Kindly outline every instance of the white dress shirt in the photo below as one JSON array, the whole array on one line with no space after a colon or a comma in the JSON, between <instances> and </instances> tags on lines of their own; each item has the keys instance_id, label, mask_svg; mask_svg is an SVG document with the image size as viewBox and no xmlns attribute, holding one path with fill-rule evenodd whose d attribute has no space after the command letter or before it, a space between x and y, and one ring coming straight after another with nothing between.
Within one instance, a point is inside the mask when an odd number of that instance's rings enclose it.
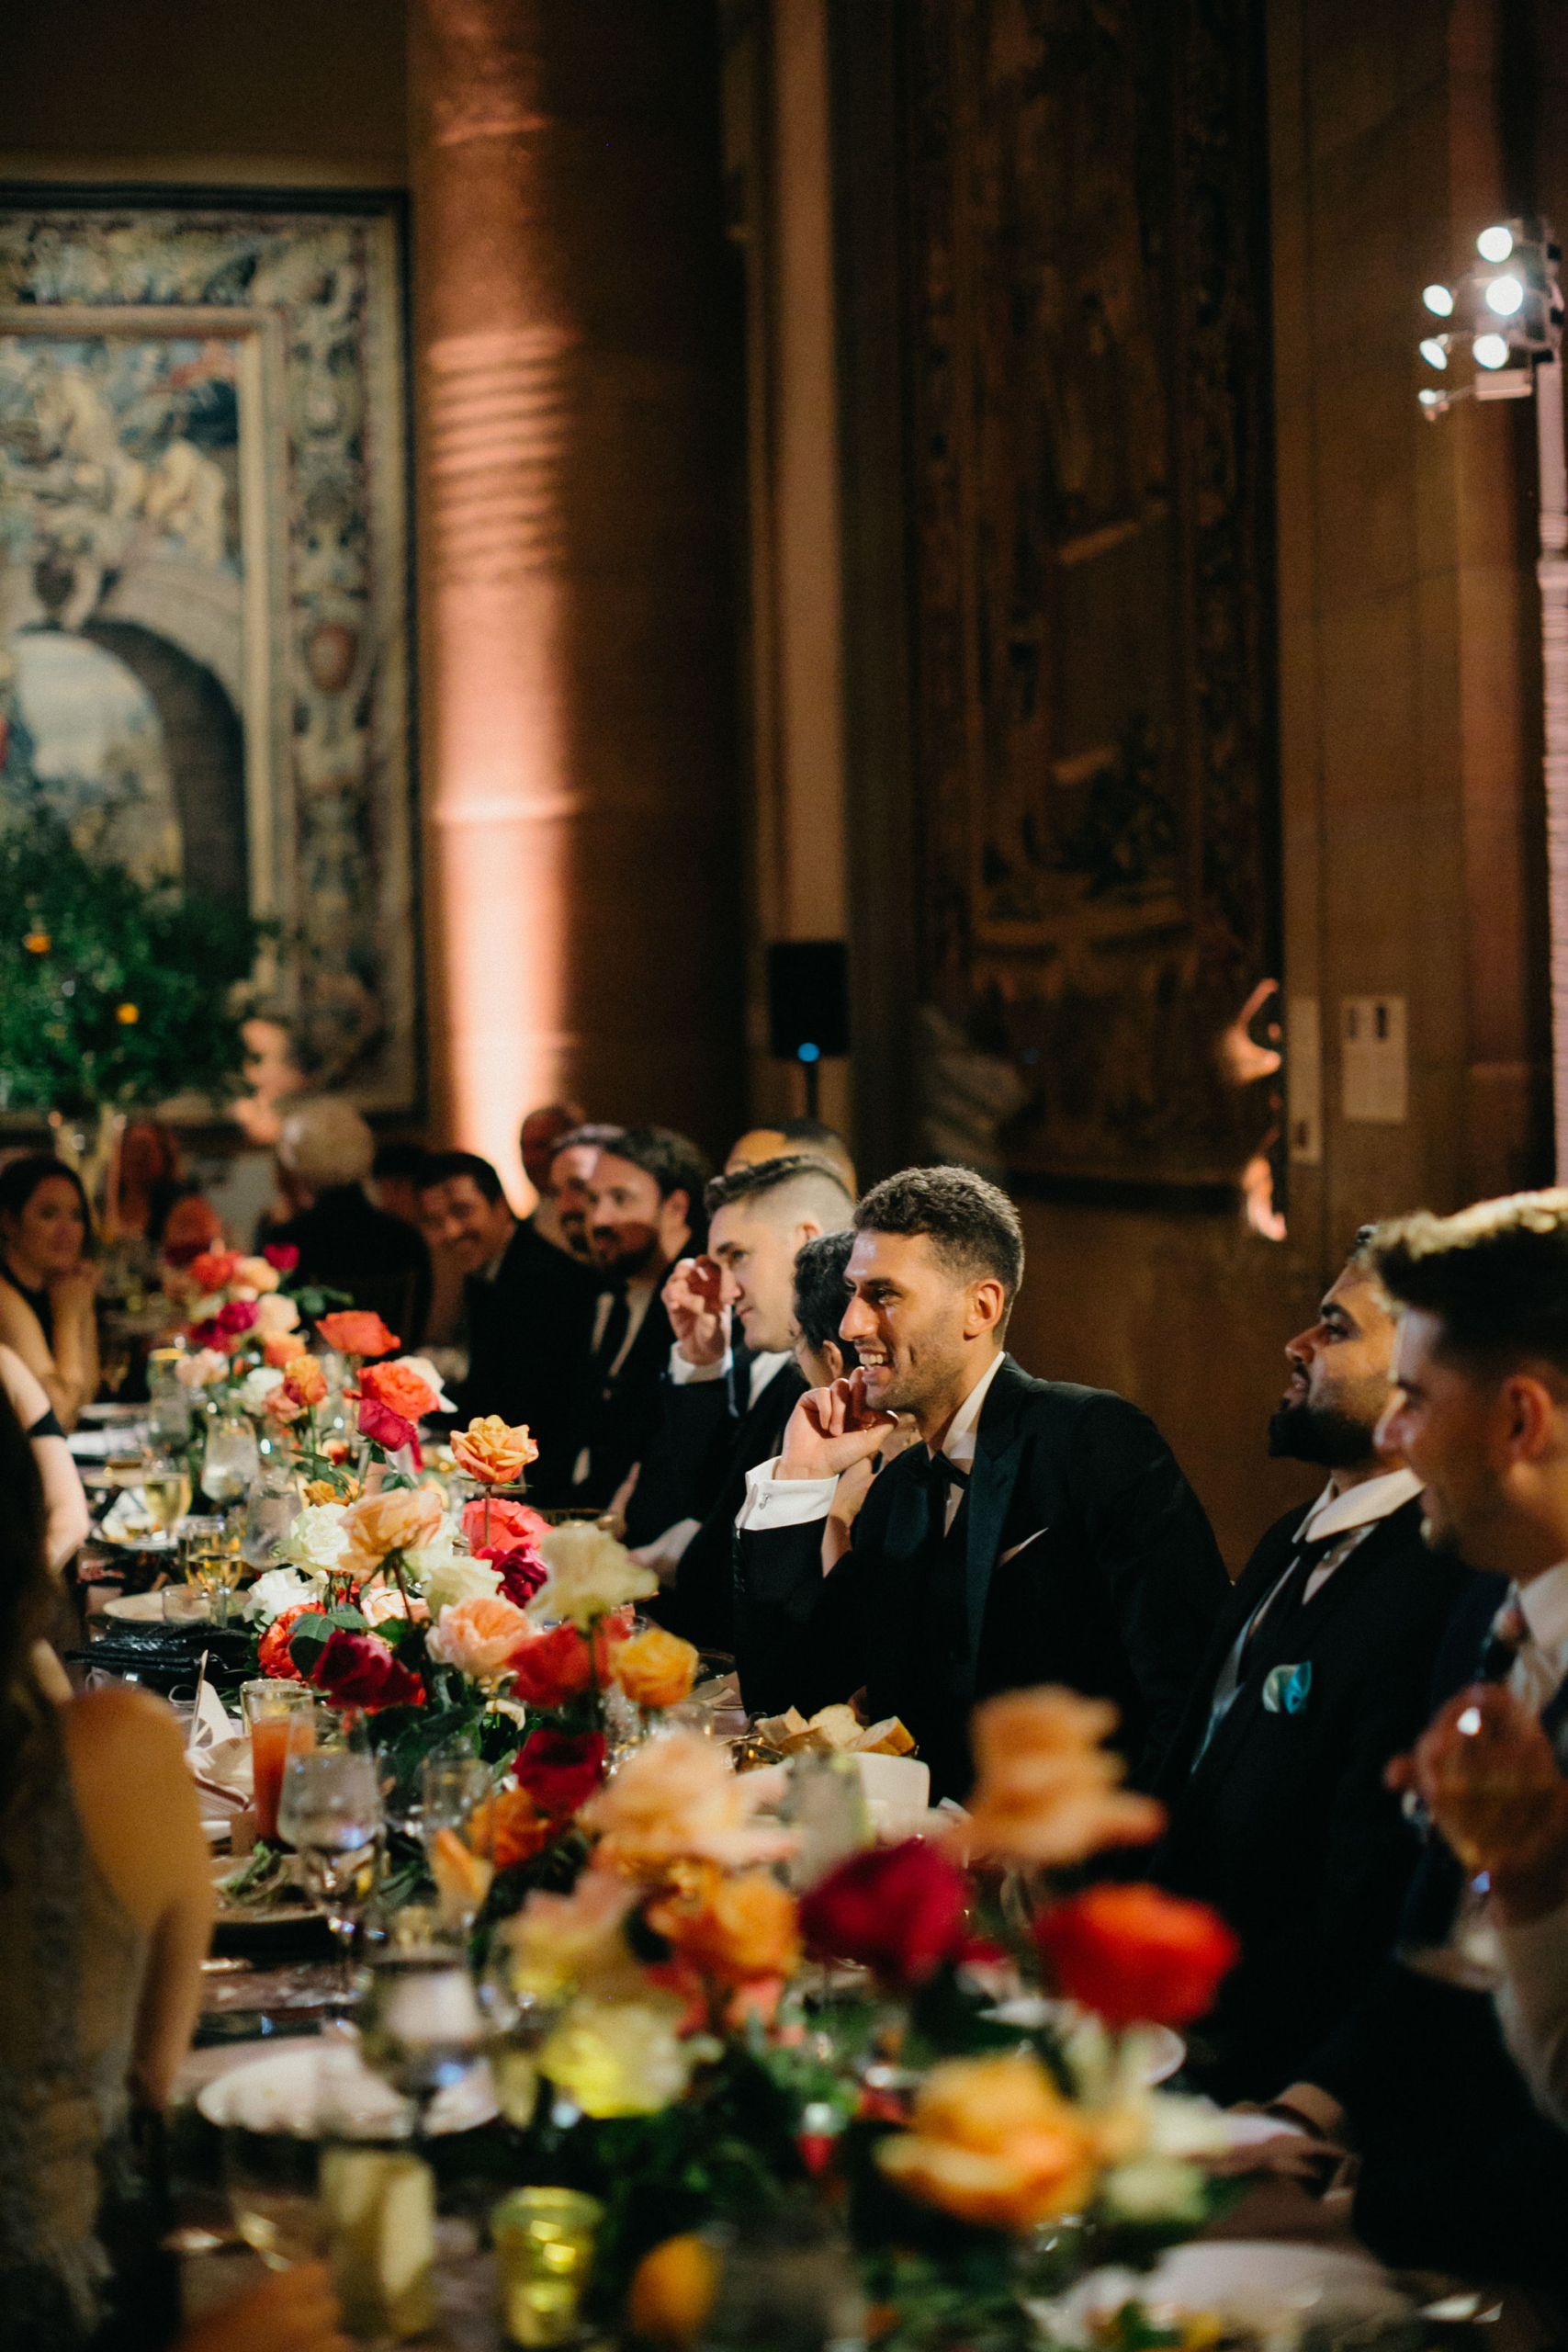
<instances>
[{"instance_id":1,"label":"white dress shirt","mask_svg":"<svg viewBox=\"0 0 1568 2352\"><path fill-rule=\"evenodd\" d=\"M837 1485L837 1476L784 1480L777 1476L777 1455L748 1473L746 1498L736 1522L741 1532L807 1524L828 1517ZM969 1472L976 1455L977 1424L986 1396L1004 1358L998 1351L968 1393L951 1423L940 1450L954 1466ZM950 1528L963 1498L960 1487L948 1486L944 1528Z\"/></svg>"},{"instance_id":2,"label":"white dress shirt","mask_svg":"<svg viewBox=\"0 0 1568 2352\"><path fill-rule=\"evenodd\" d=\"M733 1351L728 1348L722 1357L711 1363L695 1364L683 1356L678 1344L671 1349L670 1374L674 1385L698 1385L716 1381L729 1374L733 1364ZM755 1407L761 1396L780 1370L792 1360L793 1351L761 1351L752 1357L750 1368L748 1410Z\"/></svg>"}]
</instances>

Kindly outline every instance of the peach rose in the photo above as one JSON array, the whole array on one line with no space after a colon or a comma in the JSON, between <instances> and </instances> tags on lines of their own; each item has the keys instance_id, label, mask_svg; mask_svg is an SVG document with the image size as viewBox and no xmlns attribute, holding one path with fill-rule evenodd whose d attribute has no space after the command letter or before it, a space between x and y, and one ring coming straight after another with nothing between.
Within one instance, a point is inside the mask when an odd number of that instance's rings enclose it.
<instances>
[{"instance_id":1,"label":"peach rose","mask_svg":"<svg viewBox=\"0 0 1568 2352\"><path fill-rule=\"evenodd\" d=\"M652 1627L614 1646L609 1658L610 1670L629 1701L646 1709L664 1709L685 1700L694 1685L699 1656L694 1646L659 1627Z\"/></svg>"},{"instance_id":2,"label":"peach rose","mask_svg":"<svg viewBox=\"0 0 1568 2352\"><path fill-rule=\"evenodd\" d=\"M264 1258L257 1255L241 1258L234 1267L231 1280L246 1286L253 1295L277 1291L280 1278L277 1270Z\"/></svg>"},{"instance_id":3,"label":"peach rose","mask_svg":"<svg viewBox=\"0 0 1568 2352\"><path fill-rule=\"evenodd\" d=\"M528 1793L521 1788L499 1792L482 1805L476 1818L476 1834L482 1842L487 1834L491 1844L495 1866L499 1871L532 1858L554 1839L558 1826L538 1812ZM478 1827L481 1815L485 1825Z\"/></svg>"},{"instance_id":4,"label":"peach rose","mask_svg":"<svg viewBox=\"0 0 1568 2352\"><path fill-rule=\"evenodd\" d=\"M791 1974L799 1960L800 1945L795 1897L766 1871L749 1871L727 1878L712 1870L690 1894L672 1895L649 1908L649 1923L703 1973L732 1985L757 1977Z\"/></svg>"},{"instance_id":5,"label":"peach rose","mask_svg":"<svg viewBox=\"0 0 1568 2352\"><path fill-rule=\"evenodd\" d=\"M1145 1842L1159 1834L1166 1816L1156 1801L1121 1789L1124 1763L1100 1745L1116 1724L1116 1709L1108 1702L1086 1699L1066 1689L1049 1687L998 1694L974 1710L970 1732L977 1770L969 1818L954 1830L954 1841L970 1859L989 1854L1055 1867L1078 1862L1105 1847Z\"/></svg>"},{"instance_id":6,"label":"peach rose","mask_svg":"<svg viewBox=\"0 0 1568 2352\"><path fill-rule=\"evenodd\" d=\"M327 1346L344 1355L362 1358L377 1358L389 1354L400 1344L397 1336L390 1333L378 1312L347 1308L318 1318L317 1329Z\"/></svg>"},{"instance_id":7,"label":"peach rose","mask_svg":"<svg viewBox=\"0 0 1568 2352\"><path fill-rule=\"evenodd\" d=\"M1099 2166L1096 2142L1088 2120L1060 2096L1036 2058L1027 2053L949 2062L933 2066L918 2093L910 2130L882 2140L875 2151L879 2167L907 2194L984 2227L1025 2231L1052 2217L1080 2210L1094 2189Z\"/></svg>"},{"instance_id":8,"label":"peach rose","mask_svg":"<svg viewBox=\"0 0 1568 2352\"><path fill-rule=\"evenodd\" d=\"M299 1309L294 1300L276 1291L256 1300L255 1329L265 1338L294 1330L299 1322Z\"/></svg>"},{"instance_id":9,"label":"peach rose","mask_svg":"<svg viewBox=\"0 0 1568 2352\"><path fill-rule=\"evenodd\" d=\"M466 1430L453 1433L450 1442L454 1458L462 1471L486 1484L506 1484L517 1479L525 1466L537 1458L538 1451L525 1425L510 1426L497 1414L472 1419Z\"/></svg>"},{"instance_id":10,"label":"peach rose","mask_svg":"<svg viewBox=\"0 0 1568 2352\"><path fill-rule=\"evenodd\" d=\"M270 1367L283 1367L306 1351L306 1342L303 1336L297 1329L287 1332L267 1334L264 1340L264 1360Z\"/></svg>"},{"instance_id":11,"label":"peach rose","mask_svg":"<svg viewBox=\"0 0 1568 2352\"><path fill-rule=\"evenodd\" d=\"M676 1860L708 1860L728 1867L782 1859L793 1851L797 1841L793 1832L752 1821L756 1807L778 1793L780 1767L739 1776L730 1771L726 1752L696 1735L676 1731L637 1748L581 1810L581 1820L601 1838L592 1860L598 1867L645 1878L662 1879Z\"/></svg>"},{"instance_id":12,"label":"peach rose","mask_svg":"<svg viewBox=\"0 0 1568 2352\"><path fill-rule=\"evenodd\" d=\"M523 1611L500 1597L478 1597L442 1609L436 1626L427 1639L431 1656L472 1678L490 1678L503 1672L515 1650L532 1637L534 1632Z\"/></svg>"},{"instance_id":13,"label":"peach rose","mask_svg":"<svg viewBox=\"0 0 1568 2352\"><path fill-rule=\"evenodd\" d=\"M302 1408L312 1409L324 1402L328 1393L328 1385L319 1362L302 1350L290 1360L285 1371L284 1387L293 1401Z\"/></svg>"},{"instance_id":14,"label":"peach rose","mask_svg":"<svg viewBox=\"0 0 1568 2352\"><path fill-rule=\"evenodd\" d=\"M350 1506L342 1523L349 1544L339 1565L360 1582L374 1573L389 1554L432 1544L437 1534L444 1514L440 1495L427 1487L411 1489L394 1488L367 1496Z\"/></svg>"}]
</instances>

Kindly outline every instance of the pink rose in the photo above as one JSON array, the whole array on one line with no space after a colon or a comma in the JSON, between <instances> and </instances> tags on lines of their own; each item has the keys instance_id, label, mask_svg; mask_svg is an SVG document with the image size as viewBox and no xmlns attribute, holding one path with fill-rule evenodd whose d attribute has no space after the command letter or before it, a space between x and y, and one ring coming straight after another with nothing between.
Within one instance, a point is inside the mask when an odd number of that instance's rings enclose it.
<instances>
[{"instance_id":1,"label":"pink rose","mask_svg":"<svg viewBox=\"0 0 1568 2352\"><path fill-rule=\"evenodd\" d=\"M252 1329L257 1323L259 1308L256 1301L234 1298L220 1308L215 1319L220 1331L227 1335L239 1335Z\"/></svg>"},{"instance_id":2,"label":"pink rose","mask_svg":"<svg viewBox=\"0 0 1568 2352\"><path fill-rule=\"evenodd\" d=\"M493 1596L473 1598L442 1609L435 1629L427 1638L430 1655L469 1677L489 1678L503 1672L520 1645L534 1638L534 1630L523 1611L507 1600Z\"/></svg>"}]
</instances>

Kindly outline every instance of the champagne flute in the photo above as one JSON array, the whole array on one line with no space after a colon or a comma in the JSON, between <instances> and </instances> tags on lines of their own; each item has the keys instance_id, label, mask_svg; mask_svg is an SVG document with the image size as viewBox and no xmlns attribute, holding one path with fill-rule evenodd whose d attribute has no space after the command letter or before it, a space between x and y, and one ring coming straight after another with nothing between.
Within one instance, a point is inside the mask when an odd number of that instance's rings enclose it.
<instances>
[{"instance_id":1,"label":"champagne flute","mask_svg":"<svg viewBox=\"0 0 1568 2352\"><path fill-rule=\"evenodd\" d=\"M278 1812L279 1833L299 1854L309 1892L322 1905L342 1952L341 1989L345 1999L351 1991L350 1956L362 1909L374 1888L384 1815L380 1787L363 1713L320 1706L300 1711L291 1719Z\"/></svg>"},{"instance_id":2,"label":"champagne flute","mask_svg":"<svg viewBox=\"0 0 1568 2352\"><path fill-rule=\"evenodd\" d=\"M147 1515L156 1531L167 1533L188 1510L191 1498L190 1478L185 1464L170 1454L156 1455L141 1473L141 1483Z\"/></svg>"}]
</instances>

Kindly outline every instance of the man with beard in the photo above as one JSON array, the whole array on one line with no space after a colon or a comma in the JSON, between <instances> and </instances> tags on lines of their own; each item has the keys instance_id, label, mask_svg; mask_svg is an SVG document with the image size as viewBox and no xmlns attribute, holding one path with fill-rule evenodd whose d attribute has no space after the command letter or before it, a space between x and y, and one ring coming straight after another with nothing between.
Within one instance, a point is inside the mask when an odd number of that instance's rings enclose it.
<instances>
[{"instance_id":1,"label":"man with beard","mask_svg":"<svg viewBox=\"0 0 1568 2352\"><path fill-rule=\"evenodd\" d=\"M612 1148L624 1131L618 1125L588 1122L570 1130L555 1143L548 1164L544 1191L552 1203L561 1245L584 1266L592 1263L592 1255L588 1238L589 1186L601 1150Z\"/></svg>"},{"instance_id":2,"label":"man with beard","mask_svg":"<svg viewBox=\"0 0 1568 2352\"><path fill-rule=\"evenodd\" d=\"M1382 1776L1425 1720L1434 1658L1466 1572L1432 1557L1422 1541L1421 1482L1397 1455L1379 1451L1376 1431L1390 1402L1396 1322L1371 1265L1369 1227L1322 1303L1317 1322L1287 1344L1289 1387L1269 1427L1269 1453L1325 1467L1328 1483L1308 1512L1292 1510L1263 1536L1219 1621L1176 1739L1155 1786L1170 1812L1166 1838L1138 1871L1216 1906L1241 1936L1243 1960L1224 1983L1215 2010L1190 2040L1190 2070L1218 2098L1269 2097L1345 2015L1381 1965L1419 1850Z\"/></svg>"},{"instance_id":3,"label":"man with beard","mask_svg":"<svg viewBox=\"0 0 1568 2352\"><path fill-rule=\"evenodd\" d=\"M669 1129L628 1128L598 1153L588 1184L588 1238L600 1286L594 1306L569 1501L575 1507L604 1509L613 1502L659 1431L661 1407L660 1382L674 1338L670 1317L658 1293L669 1270L686 1250L700 1250L704 1235L702 1204L709 1166L694 1145Z\"/></svg>"},{"instance_id":4,"label":"man with beard","mask_svg":"<svg viewBox=\"0 0 1568 2352\"><path fill-rule=\"evenodd\" d=\"M856 1208L840 1334L860 1355L852 1378L807 1393L795 1408L779 1456L751 1471L739 1520L735 1596L737 1657L748 1708L767 1713L795 1704L807 1713L863 1690L872 1716L900 1715L931 1768L933 1797L963 1797L972 1779L966 1724L974 1702L998 1690L1055 1681L1116 1702L1120 1742L1135 1770L1153 1770L1173 1732L1227 1584L1202 1509L1151 1420L1109 1392L1031 1378L1003 1351L1003 1336L1023 1271L1022 1229L1008 1196L965 1167L911 1168L876 1186ZM840 1477L884 1449L901 1414L911 1416L920 1439L879 1471L854 1520L849 1549L823 1574L823 1538Z\"/></svg>"}]
</instances>

